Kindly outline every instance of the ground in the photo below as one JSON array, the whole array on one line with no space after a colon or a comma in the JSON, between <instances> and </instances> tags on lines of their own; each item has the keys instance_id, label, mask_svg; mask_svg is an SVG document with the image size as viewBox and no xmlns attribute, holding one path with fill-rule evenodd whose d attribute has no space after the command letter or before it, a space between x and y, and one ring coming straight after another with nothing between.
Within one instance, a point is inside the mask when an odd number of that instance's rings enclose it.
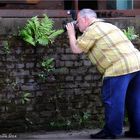
<instances>
[{"instance_id":1,"label":"ground","mask_svg":"<svg viewBox=\"0 0 140 140\"><path fill-rule=\"evenodd\" d=\"M14 134L1 134L0 136L0 140L10 139L11 140L15 139L16 140L28 140L26 139L31 140L90 140L89 136L91 133L95 133L101 130L97 129L85 129L87 130L71 131L61 131L45 132L47 131L39 132L28 133ZM121 138L121 139L125 140L129 139L127 140L132 140L132 138Z\"/></svg>"}]
</instances>

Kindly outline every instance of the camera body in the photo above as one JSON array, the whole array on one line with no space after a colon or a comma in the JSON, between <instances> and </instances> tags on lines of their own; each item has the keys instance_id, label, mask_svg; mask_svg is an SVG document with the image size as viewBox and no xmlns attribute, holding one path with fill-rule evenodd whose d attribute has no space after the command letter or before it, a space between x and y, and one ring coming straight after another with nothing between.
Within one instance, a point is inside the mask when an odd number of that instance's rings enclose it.
<instances>
[{"instance_id":1,"label":"camera body","mask_svg":"<svg viewBox=\"0 0 140 140\"><path fill-rule=\"evenodd\" d=\"M77 29L76 26L76 11L74 10L68 10L67 13L69 15L71 15L72 19L70 22L68 19L63 21L62 24L63 28L65 32L67 31L66 28L67 23L73 23L75 30Z\"/></svg>"},{"instance_id":2,"label":"camera body","mask_svg":"<svg viewBox=\"0 0 140 140\"><path fill-rule=\"evenodd\" d=\"M75 26L74 27L76 31L78 29L76 25L76 20L68 21L69 20L64 20L62 23L63 28L65 32L67 31L66 27L67 23L71 23Z\"/></svg>"},{"instance_id":3,"label":"camera body","mask_svg":"<svg viewBox=\"0 0 140 140\"><path fill-rule=\"evenodd\" d=\"M66 27L67 23L72 23L74 26L76 34L76 38L77 37L82 34L79 30L76 24L77 23L76 20L76 11L74 10L68 10L67 13L69 15L71 15L72 19L73 20L68 20L68 19L63 21L62 24L64 31L65 33L67 31Z\"/></svg>"}]
</instances>

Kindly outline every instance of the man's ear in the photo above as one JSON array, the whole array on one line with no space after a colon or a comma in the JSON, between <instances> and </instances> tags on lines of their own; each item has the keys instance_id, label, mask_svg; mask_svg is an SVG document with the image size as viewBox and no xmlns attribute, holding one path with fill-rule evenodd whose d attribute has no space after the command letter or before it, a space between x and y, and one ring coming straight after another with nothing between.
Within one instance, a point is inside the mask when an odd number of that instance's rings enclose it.
<instances>
[{"instance_id":1,"label":"man's ear","mask_svg":"<svg viewBox=\"0 0 140 140\"><path fill-rule=\"evenodd\" d=\"M91 24L90 23L90 22L89 18L85 17L84 18L84 23L87 25Z\"/></svg>"},{"instance_id":2,"label":"man's ear","mask_svg":"<svg viewBox=\"0 0 140 140\"><path fill-rule=\"evenodd\" d=\"M83 17L83 19L82 19L84 23L87 23L88 21L87 17Z\"/></svg>"}]
</instances>

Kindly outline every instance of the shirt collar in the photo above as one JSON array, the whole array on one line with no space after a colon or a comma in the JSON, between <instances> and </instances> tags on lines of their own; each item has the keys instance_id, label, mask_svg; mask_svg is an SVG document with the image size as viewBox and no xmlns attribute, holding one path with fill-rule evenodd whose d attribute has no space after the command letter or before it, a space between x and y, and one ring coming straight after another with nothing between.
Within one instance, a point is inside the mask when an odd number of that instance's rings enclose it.
<instances>
[{"instance_id":1,"label":"shirt collar","mask_svg":"<svg viewBox=\"0 0 140 140\"><path fill-rule=\"evenodd\" d=\"M89 25L90 26L95 23L98 22L104 22L106 20L100 19L96 19L92 21Z\"/></svg>"}]
</instances>

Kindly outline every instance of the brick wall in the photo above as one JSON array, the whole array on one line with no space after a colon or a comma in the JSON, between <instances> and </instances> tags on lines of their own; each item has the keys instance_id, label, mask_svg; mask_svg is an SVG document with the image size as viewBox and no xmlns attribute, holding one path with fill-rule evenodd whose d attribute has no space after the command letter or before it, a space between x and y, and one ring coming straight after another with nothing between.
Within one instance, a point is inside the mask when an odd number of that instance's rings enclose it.
<instances>
[{"instance_id":1,"label":"brick wall","mask_svg":"<svg viewBox=\"0 0 140 140\"><path fill-rule=\"evenodd\" d=\"M3 40L6 40L7 36L12 34L17 31L17 27L21 26L25 23L26 19L11 19L5 19L0 19L0 34L1 32L0 41L0 131L2 132L33 131L37 130L68 129L75 129L89 127L97 127L103 125L103 109L100 97L101 80L101 76L96 69L90 62L85 54L76 55L72 53L69 47L68 41L67 34L65 33L58 37L53 44L45 48L40 46L36 47L30 46L26 44L22 41L15 38L10 38L10 53L7 53L4 48ZM44 57L50 57L55 59L55 64L54 62L55 70L48 77L46 81L44 81L37 76L42 70L40 65L40 61ZM126 27L128 25L132 25L136 26L136 29L139 29L139 24L140 20L135 18L129 19L123 19L107 19L122 28ZM30 93L29 97L30 101L23 104L22 101L23 97L26 93ZM63 19L54 19L56 24L56 28L61 27L61 23Z\"/></svg>"}]
</instances>

